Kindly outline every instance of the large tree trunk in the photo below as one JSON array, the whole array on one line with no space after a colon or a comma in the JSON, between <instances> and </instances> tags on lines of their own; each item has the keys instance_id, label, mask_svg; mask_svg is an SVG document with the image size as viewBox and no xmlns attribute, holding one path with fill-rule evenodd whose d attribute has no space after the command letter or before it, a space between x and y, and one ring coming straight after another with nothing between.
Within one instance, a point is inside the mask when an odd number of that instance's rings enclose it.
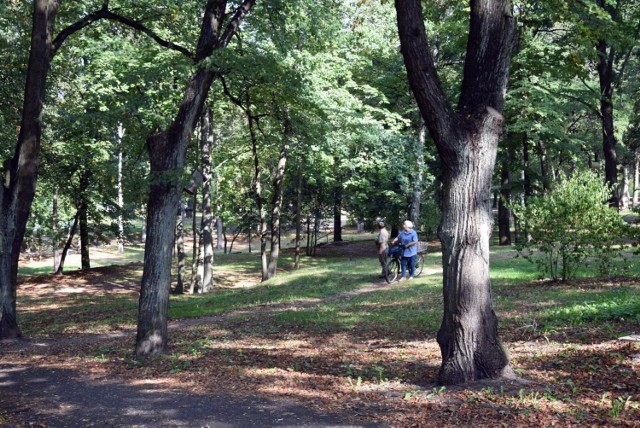
<instances>
[{"instance_id":1,"label":"large tree trunk","mask_svg":"<svg viewBox=\"0 0 640 428\"><path fill-rule=\"evenodd\" d=\"M21 124L18 138L13 157L3 164L3 185L0 191L0 272L0 339L22 337L18 326L16 310L16 294L18 261L31 206L35 193L39 159L41 136L41 114L45 94L46 80L53 52L52 42L55 18L60 3L56 0L35 0L34 4L31 40Z\"/></svg>"},{"instance_id":2,"label":"large tree trunk","mask_svg":"<svg viewBox=\"0 0 640 428\"><path fill-rule=\"evenodd\" d=\"M289 145L289 139L292 133L289 121L285 125L285 142L280 151L279 160L273 181L271 228L271 242L270 255L267 272L267 279L276 276L280 249L280 222L283 199L283 189L285 170Z\"/></svg>"},{"instance_id":3,"label":"large tree trunk","mask_svg":"<svg viewBox=\"0 0 640 428\"><path fill-rule=\"evenodd\" d=\"M441 349L443 360L438 380L443 384L457 384L484 378L492 378L502 375L504 368L508 366L508 358L498 338L497 319L492 306L489 273L489 240L492 228L492 216L490 202L490 187L498 137L489 117L486 128L474 139L470 136L463 137L464 145L472 143L472 147L462 157L457 159L457 165L445 174L443 210L439 234L443 248L444 290L445 311L442 324L437 337Z\"/></svg>"},{"instance_id":4,"label":"large tree trunk","mask_svg":"<svg viewBox=\"0 0 640 428\"><path fill-rule=\"evenodd\" d=\"M443 248L444 315L437 338L443 357L438 379L441 384L457 384L480 379L512 375L507 355L498 337L496 316L492 305L489 274L489 240L492 228L491 184L499 137L503 124L502 111L514 36L514 24L509 0L471 1L470 29L461 92L457 110L453 110L439 82L427 42L420 0L395 0L402 51L410 84L424 120L437 147L443 171L443 212L438 234Z\"/></svg>"},{"instance_id":5,"label":"large tree trunk","mask_svg":"<svg viewBox=\"0 0 640 428\"><path fill-rule=\"evenodd\" d=\"M167 312L171 280L171 260L174 237L175 218L179 201L180 181L175 172L183 170L187 146L215 76L211 71L199 69L190 79L177 115L170 128L147 139L152 178L149 194L147 218L147 240L145 246L144 266L138 312L138 324L135 351L137 358L165 352L167 348ZM197 63L212 54L215 50L226 46L242 19L254 4L255 0L245 0L232 17L224 33L220 33L226 10L226 0L208 0L205 10L195 59Z\"/></svg>"}]
</instances>

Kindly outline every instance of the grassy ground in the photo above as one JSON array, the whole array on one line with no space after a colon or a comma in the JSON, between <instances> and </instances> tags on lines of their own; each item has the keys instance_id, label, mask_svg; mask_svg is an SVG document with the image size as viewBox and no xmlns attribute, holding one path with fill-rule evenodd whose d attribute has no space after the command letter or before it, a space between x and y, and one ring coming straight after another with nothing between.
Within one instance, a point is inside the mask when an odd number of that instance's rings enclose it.
<instances>
[{"instance_id":1,"label":"grassy ground","mask_svg":"<svg viewBox=\"0 0 640 428\"><path fill-rule=\"evenodd\" d=\"M259 257L255 254L216 255L215 263L217 289L213 294L172 296L170 303L170 349L167 355L142 362L132 358L138 287L142 268L140 263L94 269L86 273L74 272L61 278L45 275L24 277L18 289L19 321L26 336L52 340L49 347L28 347L12 355L0 353L0 358L18 363L80 368L129 382L152 381L191 391L298 398L321 411L351 413L356 421L384 421L393 426L484 426L561 425L636 426L640 416L640 347L616 340L620 336L640 332L640 281L635 277L594 279L587 268L578 280L565 284L538 281L532 264L517 257L512 249L492 249L492 280L495 309L500 319L500 335L510 354L513 367L522 378L519 382L483 382L463 388L446 388L435 385L441 355L435 339L442 313L441 257L435 246L428 255L424 274L415 280L388 285L377 278L379 269L371 241L356 241L341 245L327 245L319 249L317 258L303 258L302 269L293 271L291 256L285 252L277 278L259 284ZM99 338L96 334L128 332L124 337ZM632 259L632 272L639 272L638 259Z\"/></svg>"}]
</instances>

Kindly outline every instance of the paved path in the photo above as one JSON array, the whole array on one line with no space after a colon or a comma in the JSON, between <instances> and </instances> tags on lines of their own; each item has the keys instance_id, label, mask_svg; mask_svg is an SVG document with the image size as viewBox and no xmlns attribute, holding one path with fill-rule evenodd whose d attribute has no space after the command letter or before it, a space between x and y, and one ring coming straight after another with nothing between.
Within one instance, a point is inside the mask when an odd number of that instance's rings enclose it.
<instances>
[{"instance_id":1,"label":"paved path","mask_svg":"<svg viewBox=\"0 0 640 428\"><path fill-rule=\"evenodd\" d=\"M54 369L35 366L21 366L10 364L11 355L30 347L44 347L58 344L62 340L67 345L81 342L134 337L136 331L124 331L116 333L95 335L88 334L70 338L58 339L19 340L5 342L0 349L0 426L4 427L3 418L8 418L16 426L41 427L284 427L379 427L383 424L359 424L355 415L321 414L292 399L269 399L261 397L241 397L226 395L203 395L165 389L152 385L132 385L112 380L96 380L81 374L81 370ZM301 301L288 302L212 316L169 322L169 329L177 329L260 312L265 313L317 305L322 299L308 299ZM326 298L332 300L348 298L376 291L388 287L387 283L381 283Z\"/></svg>"},{"instance_id":2,"label":"paved path","mask_svg":"<svg viewBox=\"0 0 640 428\"><path fill-rule=\"evenodd\" d=\"M348 416L321 414L294 400L238 397L223 395L200 395L164 389L151 385L129 385L107 380L93 380L79 375L77 371L0 364L0 423L3 415L12 414L12 420L20 426L39 427L285 427L349 427L362 426L373 427L381 425L360 425L346 422Z\"/></svg>"}]
</instances>

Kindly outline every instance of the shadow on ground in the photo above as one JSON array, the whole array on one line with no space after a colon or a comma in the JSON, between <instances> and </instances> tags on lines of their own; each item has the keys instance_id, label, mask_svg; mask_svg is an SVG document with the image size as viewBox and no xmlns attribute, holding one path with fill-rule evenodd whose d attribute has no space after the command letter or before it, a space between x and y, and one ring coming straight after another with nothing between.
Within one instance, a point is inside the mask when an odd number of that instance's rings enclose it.
<instances>
[{"instance_id":1,"label":"shadow on ground","mask_svg":"<svg viewBox=\"0 0 640 428\"><path fill-rule=\"evenodd\" d=\"M8 422L17 426L74 427L99 426L174 426L249 427L292 426L298 427L329 426L379 426L375 425L360 425L338 415L320 414L292 400L272 400L256 397L237 397L233 396L188 394L154 385L129 385L102 379L87 379L70 370L0 364L0 392L4 398L0 402L0 422Z\"/></svg>"}]
</instances>

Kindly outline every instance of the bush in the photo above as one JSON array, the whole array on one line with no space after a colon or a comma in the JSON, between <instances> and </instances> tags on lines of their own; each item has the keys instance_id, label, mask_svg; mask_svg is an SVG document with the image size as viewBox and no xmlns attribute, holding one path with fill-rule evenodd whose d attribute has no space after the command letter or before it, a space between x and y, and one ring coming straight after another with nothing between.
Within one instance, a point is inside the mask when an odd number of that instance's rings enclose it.
<instances>
[{"instance_id":1,"label":"bush","mask_svg":"<svg viewBox=\"0 0 640 428\"><path fill-rule=\"evenodd\" d=\"M531 198L526 207L520 206L513 206L514 213L522 220L524 229L530 238L529 242L518 244L519 253L536 264L543 277L564 281L574 277L578 268L594 262L598 264L599 272L603 275L610 275L614 270L613 260L621 257L625 240L631 239L638 231L623 221L616 210L609 207L607 201L610 195L610 190L595 173L587 171L575 175L569 179L563 181L550 193L540 197Z\"/></svg>"}]
</instances>

